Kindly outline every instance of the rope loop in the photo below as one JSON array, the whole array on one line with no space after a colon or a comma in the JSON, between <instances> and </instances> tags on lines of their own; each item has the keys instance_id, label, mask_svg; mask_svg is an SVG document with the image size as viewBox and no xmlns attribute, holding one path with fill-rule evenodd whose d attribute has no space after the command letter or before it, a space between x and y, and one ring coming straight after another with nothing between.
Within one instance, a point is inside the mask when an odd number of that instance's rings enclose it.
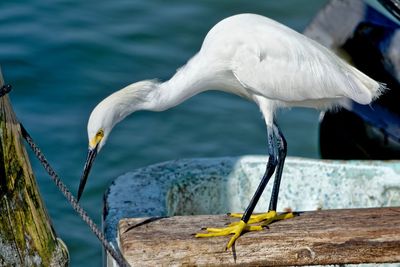
<instances>
[{"instance_id":1,"label":"rope loop","mask_svg":"<svg viewBox=\"0 0 400 267\"><path fill-rule=\"evenodd\" d=\"M12 87L10 84L5 84L7 85L3 85L0 89L0 97L2 97L7 94L11 91Z\"/></svg>"}]
</instances>

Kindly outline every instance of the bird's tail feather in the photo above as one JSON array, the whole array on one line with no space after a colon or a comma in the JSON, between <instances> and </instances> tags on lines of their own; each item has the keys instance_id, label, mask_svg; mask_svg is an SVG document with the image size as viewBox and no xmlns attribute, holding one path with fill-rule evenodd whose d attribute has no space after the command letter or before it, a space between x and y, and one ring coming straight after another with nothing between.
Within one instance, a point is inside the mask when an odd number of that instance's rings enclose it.
<instances>
[{"instance_id":1,"label":"bird's tail feather","mask_svg":"<svg viewBox=\"0 0 400 267\"><path fill-rule=\"evenodd\" d=\"M378 82L369 77L360 71L353 67L352 66L351 72L346 72L348 88L350 90L346 90L346 94L348 97L361 104L368 104L381 95L387 89L386 84Z\"/></svg>"}]
</instances>

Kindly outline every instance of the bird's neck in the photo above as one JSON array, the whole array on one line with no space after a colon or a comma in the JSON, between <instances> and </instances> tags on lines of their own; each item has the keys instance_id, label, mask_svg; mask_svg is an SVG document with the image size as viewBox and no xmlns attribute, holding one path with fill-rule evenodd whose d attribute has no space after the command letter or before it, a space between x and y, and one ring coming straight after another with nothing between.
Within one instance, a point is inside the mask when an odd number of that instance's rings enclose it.
<instances>
[{"instance_id":1,"label":"bird's neck","mask_svg":"<svg viewBox=\"0 0 400 267\"><path fill-rule=\"evenodd\" d=\"M117 98L117 103L112 105L116 108L115 113L118 113L119 121L133 112L140 110L163 111L173 107L183 102L193 96L204 91L212 89L222 90L225 86L222 77L223 70L219 69L217 64L211 64L206 62L196 54L187 64L180 68L172 78L165 82L151 81L144 81L135 83L130 85L116 93L116 97L111 96L110 99Z\"/></svg>"},{"instance_id":2,"label":"bird's neck","mask_svg":"<svg viewBox=\"0 0 400 267\"><path fill-rule=\"evenodd\" d=\"M213 78L209 69L201 62L195 56L184 66L179 69L171 79L162 83L156 85L150 97L148 97L148 110L157 111L162 111L173 107L183 102L193 96L207 90L212 89L212 84Z\"/></svg>"}]
</instances>

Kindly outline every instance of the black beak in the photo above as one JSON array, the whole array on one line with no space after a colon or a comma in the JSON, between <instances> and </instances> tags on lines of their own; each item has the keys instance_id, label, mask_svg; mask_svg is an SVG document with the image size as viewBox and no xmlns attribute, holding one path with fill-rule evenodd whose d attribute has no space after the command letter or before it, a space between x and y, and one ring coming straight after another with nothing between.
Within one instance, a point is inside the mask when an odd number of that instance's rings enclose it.
<instances>
[{"instance_id":1,"label":"black beak","mask_svg":"<svg viewBox=\"0 0 400 267\"><path fill-rule=\"evenodd\" d=\"M91 169L91 167L97 154L98 148L98 146L97 146L93 149L89 149L87 159L84 168L83 173L81 177L80 183L77 196L77 201L79 201L82 195L88 176Z\"/></svg>"}]
</instances>

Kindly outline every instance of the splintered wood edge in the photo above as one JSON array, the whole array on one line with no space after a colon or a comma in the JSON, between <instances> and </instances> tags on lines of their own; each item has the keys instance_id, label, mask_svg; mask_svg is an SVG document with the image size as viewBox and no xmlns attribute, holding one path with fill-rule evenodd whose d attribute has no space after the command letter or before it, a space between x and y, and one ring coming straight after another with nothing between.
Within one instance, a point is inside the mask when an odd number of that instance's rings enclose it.
<instances>
[{"instance_id":1,"label":"splintered wood edge","mask_svg":"<svg viewBox=\"0 0 400 267\"><path fill-rule=\"evenodd\" d=\"M225 251L225 247L230 237L197 238L193 235L205 227L223 227L230 222L239 220L223 215L178 216L170 217L138 218L122 219L119 224L119 235L122 252L130 264L143 266L166 265L231 265L235 264L252 265L301 265L324 264L379 263L400 262L400 207L387 208L329 210L304 212L292 219L275 222L263 231L246 233L238 239L233 249Z\"/></svg>"}]
</instances>

